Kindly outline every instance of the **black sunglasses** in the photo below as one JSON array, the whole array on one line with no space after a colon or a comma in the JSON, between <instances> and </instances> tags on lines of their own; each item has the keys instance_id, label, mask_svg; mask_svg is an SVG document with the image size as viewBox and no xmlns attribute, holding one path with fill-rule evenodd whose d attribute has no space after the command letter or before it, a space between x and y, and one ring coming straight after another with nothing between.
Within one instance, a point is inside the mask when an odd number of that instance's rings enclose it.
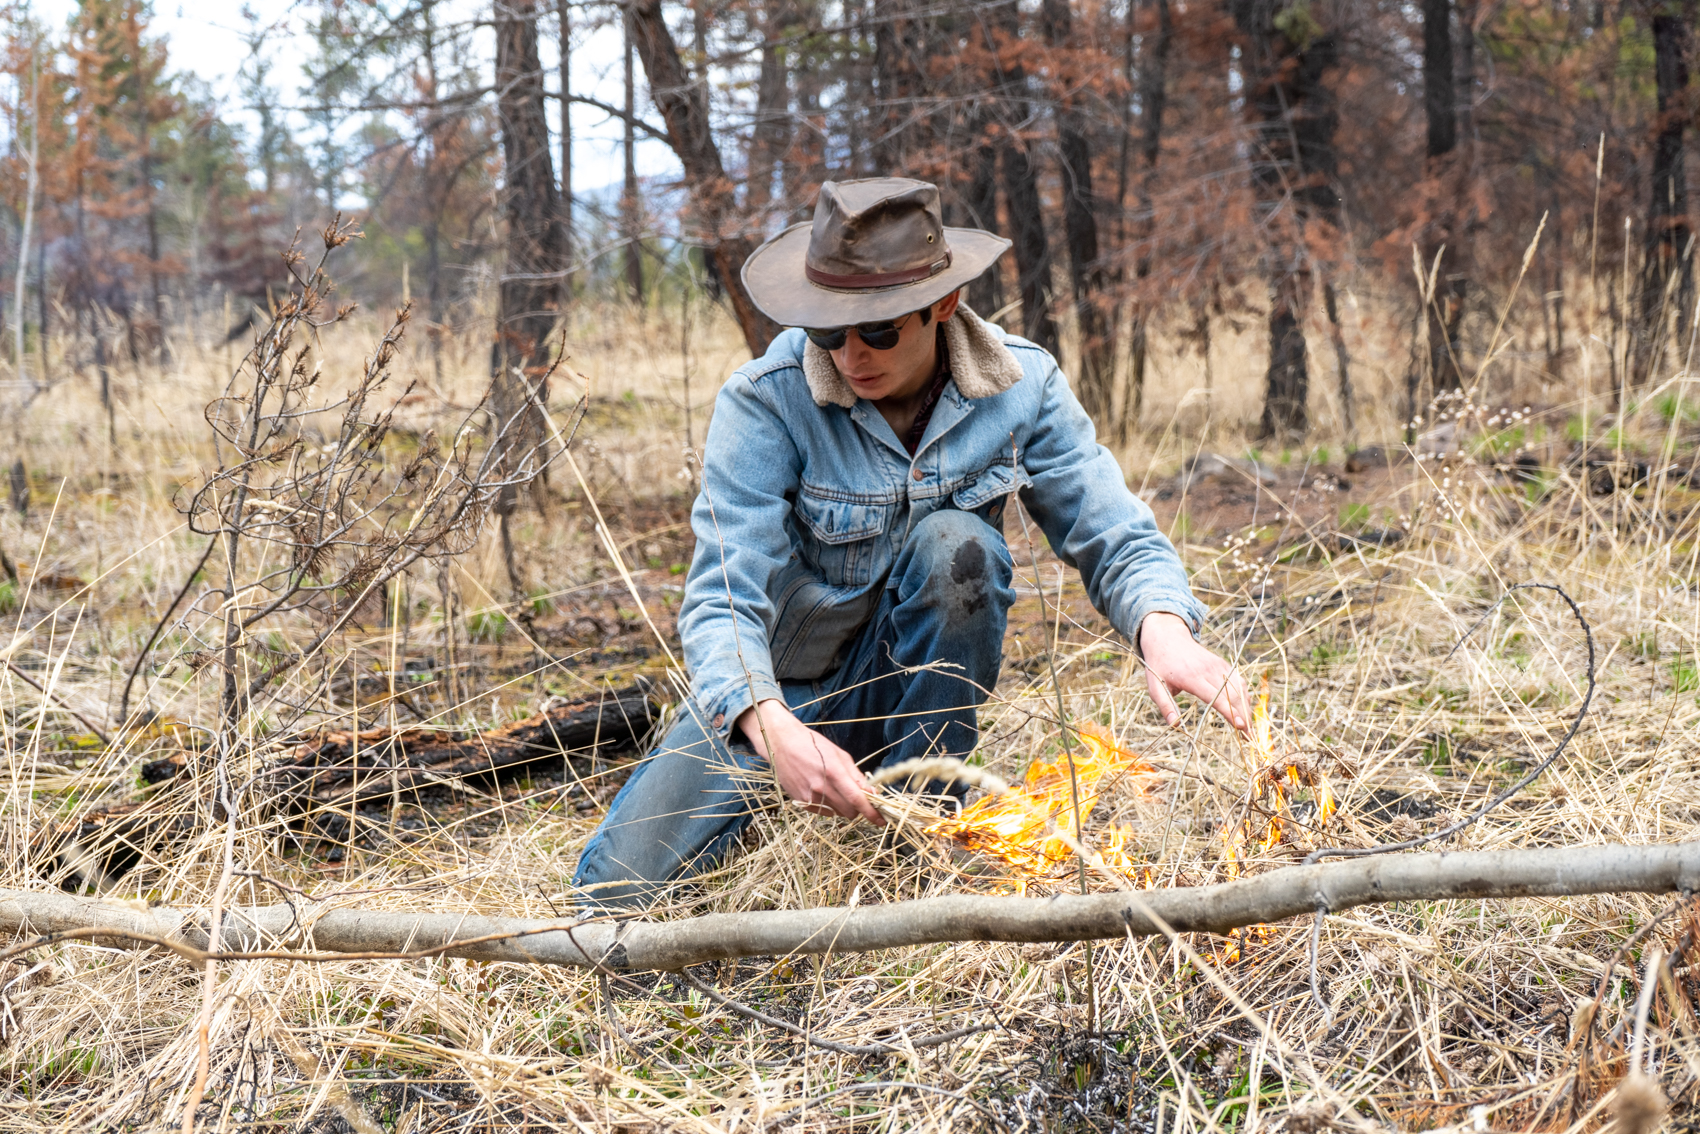
<instances>
[{"instance_id":1,"label":"black sunglasses","mask_svg":"<svg viewBox=\"0 0 1700 1134\"><path fill-rule=\"evenodd\" d=\"M880 351L890 350L896 346L900 339L902 327L915 313L911 313L898 320L886 320L822 329L806 329L807 336L812 343L826 351L837 351L846 345L850 331L854 330L862 343L870 349Z\"/></svg>"}]
</instances>

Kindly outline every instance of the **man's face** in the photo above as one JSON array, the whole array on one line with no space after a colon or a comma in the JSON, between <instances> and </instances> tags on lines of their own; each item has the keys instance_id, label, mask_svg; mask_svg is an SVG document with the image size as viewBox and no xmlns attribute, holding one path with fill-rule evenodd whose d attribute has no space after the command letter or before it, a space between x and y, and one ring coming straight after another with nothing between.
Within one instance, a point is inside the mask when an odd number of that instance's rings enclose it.
<instances>
[{"instance_id":1,"label":"man's face","mask_svg":"<svg viewBox=\"0 0 1700 1134\"><path fill-rule=\"evenodd\" d=\"M955 310L957 298L953 295L932 305L932 317L924 323L919 313L911 313L895 321L901 330L898 343L888 351L868 348L854 330L849 333L844 347L830 353L836 367L858 397L871 401L893 397L906 398L920 393L927 387L934 373L937 358L935 321L949 317Z\"/></svg>"}]
</instances>

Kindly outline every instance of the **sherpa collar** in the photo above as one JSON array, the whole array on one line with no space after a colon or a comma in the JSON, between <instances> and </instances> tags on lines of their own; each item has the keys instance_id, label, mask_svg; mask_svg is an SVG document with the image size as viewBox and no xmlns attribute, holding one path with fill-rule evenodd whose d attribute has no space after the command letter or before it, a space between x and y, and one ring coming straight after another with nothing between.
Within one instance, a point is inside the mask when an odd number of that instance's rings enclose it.
<instances>
[{"instance_id":1,"label":"sherpa collar","mask_svg":"<svg viewBox=\"0 0 1700 1134\"><path fill-rule=\"evenodd\" d=\"M1022 378L1021 365L1004 344L1000 331L980 318L964 304L959 304L954 316L944 323L953 379L959 392L968 399L984 398L1008 390ZM838 372L829 352L806 341L802 367L816 405L837 405L847 409L853 408L858 399L849 385Z\"/></svg>"}]
</instances>

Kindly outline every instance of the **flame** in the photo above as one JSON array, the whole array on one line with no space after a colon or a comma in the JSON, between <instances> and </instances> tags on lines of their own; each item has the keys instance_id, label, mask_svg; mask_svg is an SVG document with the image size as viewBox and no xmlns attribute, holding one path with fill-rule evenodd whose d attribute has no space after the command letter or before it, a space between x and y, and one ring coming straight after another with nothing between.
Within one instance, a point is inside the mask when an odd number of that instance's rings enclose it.
<instances>
[{"instance_id":1,"label":"flame","mask_svg":"<svg viewBox=\"0 0 1700 1134\"><path fill-rule=\"evenodd\" d=\"M1322 828L1337 810L1337 802L1322 772L1295 752L1277 756L1270 712L1270 683L1265 673L1253 709L1250 740L1245 749L1246 766L1251 775L1250 796L1245 819L1224 829L1224 866L1230 880L1241 875L1243 857L1261 855L1292 838L1289 796L1300 788L1310 788L1314 810L1313 828Z\"/></svg>"},{"instance_id":2,"label":"flame","mask_svg":"<svg viewBox=\"0 0 1700 1134\"><path fill-rule=\"evenodd\" d=\"M1047 833L1048 825L1078 838L1067 755L1055 762L1034 761L1021 783L1002 797L988 796L977 801L957 816L945 818L926 827L925 833L950 838L970 850L1005 862L1024 881L1043 877L1074 853L1063 840ZM1081 744L1074 751L1074 780L1078 784L1079 816L1084 823L1094 806L1103 780L1120 774L1153 775L1155 770L1133 753L1119 747L1105 730L1088 722L1075 730ZM1134 829L1114 826L1107 833L1102 852L1106 865L1125 872L1139 868L1128 851Z\"/></svg>"},{"instance_id":3,"label":"flame","mask_svg":"<svg viewBox=\"0 0 1700 1134\"><path fill-rule=\"evenodd\" d=\"M1222 964L1235 964L1242 960L1244 954L1253 943L1260 944L1266 943L1274 937L1274 927L1266 924L1255 924L1232 932L1217 950L1217 961Z\"/></svg>"}]
</instances>

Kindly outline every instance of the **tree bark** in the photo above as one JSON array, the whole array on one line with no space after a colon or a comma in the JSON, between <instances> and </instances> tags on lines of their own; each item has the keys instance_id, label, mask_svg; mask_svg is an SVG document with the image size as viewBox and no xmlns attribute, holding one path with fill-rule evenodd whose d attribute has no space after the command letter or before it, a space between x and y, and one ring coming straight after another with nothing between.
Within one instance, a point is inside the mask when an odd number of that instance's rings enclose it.
<instances>
[{"instance_id":1,"label":"tree bark","mask_svg":"<svg viewBox=\"0 0 1700 1134\"><path fill-rule=\"evenodd\" d=\"M997 197L997 148L984 138L988 124L983 116L976 116L971 126L974 137L980 140L974 151L973 169L964 203L970 225L994 232L999 232ZM968 303L975 312L989 318L1002 310L1003 302L999 264L995 263L968 285Z\"/></svg>"},{"instance_id":2,"label":"tree bark","mask_svg":"<svg viewBox=\"0 0 1700 1134\"><path fill-rule=\"evenodd\" d=\"M651 96L666 124L669 142L685 171L694 217L701 230L697 235L707 249L751 353L759 357L780 328L754 305L739 273L755 243L739 223L732 182L727 175L710 124L706 88L688 79L659 0L632 0L629 10L636 49L649 82Z\"/></svg>"},{"instance_id":3,"label":"tree bark","mask_svg":"<svg viewBox=\"0 0 1700 1134\"><path fill-rule=\"evenodd\" d=\"M495 340L491 358L491 418L496 441L510 462L519 461L547 436L539 406L547 399L545 379L550 363L549 337L562 309L561 269L565 251L545 113L545 94L538 47L537 0L500 0L495 9L497 106L504 162L506 253L499 290ZM505 487L494 506L505 522L518 496L515 487Z\"/></svg>"},{"instance_id":4,"label":"tree bark","mask_svg":"<svg viewBox=\"0 0 1700 1134\"><path fill-rule=\"evenodd\" d=\"M1453 0L1423 0L1423 102L1427 127L1426 176L1438 186L1437 209L1421 247L1424 271L1435 270L1434 287L1422 319L1427 333L1427 375L1430 394L1462 388L1460 331L1468 285L1467 274L1460 270L1464 250L1457 223L1463 194L1463 170L1457 160L1458 123L1452 24ZM1408 396L1407 421L1421 412L1414 392Z\"/></svg>"},{"instance_id":5,"label":"tree bark","mask_svg":"<svg viewBox=\"0 0 1700 1134\"><path fill-rule=\"evenodd\" d=\"M1137 251L1135 261L1136 280L1142 283L1152 271L1156 226L1154 192L1162 142L1167 96L1167 60L1173 35L1172 17L1169 0L1146 0L1156 8L1156 28L1143 40L1139 69L1139 86L1142 120L1140 143L1141 170L1136 233ZM1125 441L1140 422L1148 357L1148 335L1149 313L1137 296L1131 314L1129 375L1119 439ZM1201 309L1207 325L1208 309ZM1130 8L1130 20L1137 8Z\"/></svg>"},{"instance_id":6,"label":"tree bark","mask_svg":"<svg viewBox=\"0 0 1700 1134\"><path fill-rule=\"evenodd\" d=\"M437 176L441 152L437 130L430 130L429 163L426 168L428 213L423 233L426 247L427 293L429 310L428 337L430 341L434 383L441 389L442 377L442 342L445 332L441 298L441 227L447 203L448 189ZM422 55L426 67L427 101L435 102L439 96L434 10L437 0L423 0L421 10L424 33ZM563 114L567 102L563 98Z\"/></svg>"},{"instance_id":7,"label":"tree bark","mask_svg":"<svg viewBox=\"0 0 1700 1134\"><path fill-rule=\"evenodd\" d=\"M1635 364L1631 380L1644 384L1662 362L1667 340L1666 329L1672 306L1685 313L1693 290L1692 258L1685 254L1692 229L1688 219L1684 165L1684 137L1688 116L1686 93L1689 81L1690 27L1695 17L1694 0L1674 0L1660 4L1652 18L1658 112L1651 173L1651 189L1644 239L1644 259L1640 282Z\"/></svg>"},{"instance_id":8,"label":"tree bark","mask_svg":"<svg viewBox=\"0 0 1700 1134\"><path fill-rule=\"evenodd\" d=\"M1025 96L1026 72L1020 61L1005 63L1004 52L1014 54L1020 42L1019 12L1015 4L995 6L984 21L988 49L995 58L1002 130L999 146L1022 311L1023 336L1054 355L1059 351L1057 329L1050 305L1050 276L1052 263L1030 141L1021 134L1028 126L1032 110Z\"/></svg>"},{"instance_id":9,"label":"tree bark","mask_svg":"<svg viewBox=\"0 0 1700 1134\"><path fill-rule=\"evenodd\" d=\"M765 226L767 212L773 204L775 174L788 145L790 113L789 100L789 78L784 40L785 33L793 18L792 6L785 0L768 0L762 6L763 43L757 77L755 109L749 151L746 204L752 219L759 226Z\"/></svg>"},{"instance_id":10,"label":"tree bark","mask_svg":"<svg viewBox=\"0 0 1700 1134\"><path fill-rule=\"evenodd\" d=\"M1321 905L1334 914L1362 905L1411 901L1478 900L1636 892L1658 894L1700 890L1700 841L1673 845L1564 847L1519 850L1388 855L1276 870L1253 878L1209 886L1032 898L959 894L879 905L711 914L672 922L496 918L461 912L425 913L332 909L311 920L294 955L350 953L434 953L488 962L548 964L619 971L676 970L699 963L748 956L849 953L962 941L1053 942L1204 932L1224 934L1238 928L1309 915ZM208 945L207 910L144 908L63 894L0 890L0 931L32 935L81 934L112 945L150 944L161 938L195 956ZM299 910L289 905L226 910L220 932L226 959L292 945L304 932Z\"/></svg>"},{"instance_id":11,"label":"tree bark","mask_svg":"<svg viewBox=\"0 0 1700 1134\"><path fill-rule=\"evenodd\" d=\"M644 303L644 291L641 238L641 218L642 206L635 162L635 116L636 112L634 50L630 15L623 21L624 35L624 128L623 141L624 177L621 203L622 233L624 240L624 262L628 300L640 310Z\"/></svg>"},{"instance_id":12,"label":"tree bark","mask_svg":"<svg viewBox=\"0 0 1700 1134\"><path fill-rule=\"evenodd\" d=\"M1092 183L1092 145L1088 135L1089 121L1074 97L1058 108L1058 139L1064 209L1064 226L1079 341L1079 355L1075 377L1082 405L1104 436L1112 435L1114 328L1104 308L1106 271L1099 252L1098 211ZM1042 0L1041 17L1045 37L1053 52L1053 68L1066 75L1071 70L1059 54L1077 50L1069 0Z\"/></svg>"},{"instance_id":13,"label":"tree bark","mask_svg":"<svg viewBox=\"0 0 1700 1134\"><path fill-rule=\"evenodd\" d=\"M877 95L873 132L872 157L875 175L898 175L907 170L914 146L914 129L910 119L920 92L920 82L917 65L917 38L919 21L908 11L908 0L873 0L874 44L874 78Z\"/></svg>"},{"instance_id":14,"label":"tree bark","mask_svg":"<svg viewBox=\"0 0 1700 1134\"><path fill-rule=\"evenodd\" d=\"M1314 220L1337 227L1340 204L1334 182L1338 164L1335 134L1338 123L1337 101L1325 78L1339 60L1338 41L1328 29L1315 26L1296 28L1303 20L1285 20L1277 27L1277 0L1231 0L1234 16L1246 41L1247 111L1252 120L1255 140L1251 176L1270 244L1266 253L1270 300L1268 320L1270 355L1259 438L1283 443L1302 439L1308 432L1308 363L1303 329L1316 276L1305 228ZM1290 40L1288 29L1301 37Z\"/></svg>"},{"instance_id":15,"label":"tree bark","mask_svg":"<svg viewBox=\"0 0 1700 1134\"><path fill-rule=\"evenodd\" d=\"M574 199L572 170L571 101L571 23L570 0L557 0L561 131L560 142L560 200L562 239L568 269L572 266L574 255ZM563 292L570 297L570 274L563 284ZM433 320L437 316L433 307Z\"/></svg>"}]
</instances>

